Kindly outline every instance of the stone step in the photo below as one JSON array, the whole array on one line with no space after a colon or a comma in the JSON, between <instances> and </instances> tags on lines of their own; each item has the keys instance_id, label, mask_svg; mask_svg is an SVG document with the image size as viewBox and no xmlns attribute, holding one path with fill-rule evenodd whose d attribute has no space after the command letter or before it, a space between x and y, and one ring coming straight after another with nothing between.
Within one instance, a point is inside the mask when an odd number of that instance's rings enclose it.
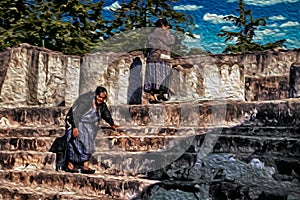
<instances>
[{"instance_id":1,"label":"stone step","mask_svg":"<svg viewBox=\"0 0 300 200\"><path fill-rule=\"evenodd\" d=\"M110 127L102 126L98 132L98 136L105 137L123 136L140 137L163 136L183 136L200 135L213 133L218 134L227 135L264 136L277 137L300 138L300 126L252 126L240 124L238 125L206 127L168 127L160 126L162 127L154 126L120 126L118 131L113 131ZM3 128L0 127L0 138L15 137L55 137L55 138L63 135L65 131L64 127L58 126L31 127L25 126L17 126L19 127Z\"/></svg>"},{"instance_id":2,"label":"stone step","mask_svg":"<svg viewBox=\"0 0 300 200\"><path fill-rule=\"evenodd\" d=\"M202 145L203 137L207 138L211 138L216 143L215 150L219 149L224 152L226 149L230 148L231 153L235 152L237 153L245 151L248 153L252 152L255 153L260 153L272 151L282 153L284 152L289 154L286 155L300 154L300 138L289 138L284 136L282 137L260 136L238 135L228 135L209 133L206 135L177 136L126 136L97 136L95 142L96 150L101 151L112 151L116 150L127 151L139 151L143 152L148 151L160 151L167 150L175 146L180 145L180 146L184 145L193 144L192 141L195 141L197 147L198 146Z\"/></svg>"},{"instance_id":3,"label":"stone step","mask_svg":"<svg viewBox=\"0 0 300 200\"><path fill-rule=\"evenodd\" d=\"M104 175L97 173L92 175L88 175L77 173L57 172L53 170L38 170L26 171L4 170L0 170L0 176L2 180L13 182L19 184L20 187L42 187L48 190L57 191L61 191L74 192L79 195L98 196L107 196L113 199L129 199L133 197L142 191L146 187L153 184L157 183L158 181L143 179L135 177L125 176L116 176Z\"/></svg>"},{"instance_id":4,"label":"stone step","mask_svg":"<svg viewBox=\"0 0 300 200\"><path fill-rule=\"evenodd\" d=\"M284 137L289 138L300 138L300 127L298 126L255 126L237 125L239 126L227 127L223 127L221 131L222 136L223 135L250 136L254 136L261 137L259 136L266 137L270 137L274 138L276 137L280 138Z\"/></svg>"},{"instance_id":5,"label":"stone step","mask_svg":"<svg viewBox=\"0 0 300 200\"><path fill-rule=\"evenodd\" d=\"M276 137L269 137L249 136L227 135L222 135L218 137L217 143L215 143L213 152L218 153L232 153L236 154L243 153L253 154L257 155L268 154L291 157L296 157L300 158L300 139L293 139L284 137L280 138ZM199 147L201 139L196 139Z\"/></svg>"},{"instance_id":6,"label":"stone step","mask_svg":"<svg viewBox=\"0 0 300 200\"><path fill-rule=\"evenodd\" d=\"M45 108L41 107L22 107L18 108L0 108L0 116L5 118L9 121L9 124L4 124L8 127L10 127L9 125L13 126L22 125L37 127L54 126L64 126L65 121L64 123L65 116L68 111L69 108L65 107L49 107Z\"/></svg>"},{"instance_id":7,"label":"stone step","mask_svg":"<svg viewBox=\"0 0 300 200\"><path fill-rule=\"evenodd\" d=\"M149 151L145 152L137 151L130 151L111 149L107 151L98 151L94 153L94 157L97 161L105 166L108 166L106 172L110 173L125 174L144 174L150 171L154 171L170 164L174 161L181 158L193 160L197 156L196 149L202 153L197 153L202 157L207 155L210 153L228 153L238 155L244 154L250 156L258 156L267 155L270 157L283 157L295 160L300 160L300 140L281 138L282 139L274 138L249 137L245 136L240 137L224 136L216 136L217 141L210 141L216 138L203 138L200 137L185 139L181 142L178 142L176 145L170 146L164 150L158 151Z\"/></svg>"},{"instance_id":8,"label":"stone step","mask_svg":"<svg viewBox=\"0 0 300 200\"><path fill-rule=\"evenodd\" d=\"M28 167L32 168L43 169L55 169L55 165L56 155L55 153L48 152L28 151L0 151L0 169L19 169L21 170Z\"/></svg>"},{"instance_id":9,"label":"stone step","mask_svg":"<svg viewBox=\"0 0 300 200\"><path fill-rule=\"evenodd\" d=\"M15 151L21 150L45 152L49 151L50 148L52 144L55 139L54 137L8 137L4 138L0 138L0 151L6 150Z\"/></svg>"},{"instance_id":10,"label":"stone step","mask_svg":"<svg viewBox=\"0 0 300 200\"><path fill-rule=\"evenodd\" d=\"M255 155L255 154L250 155L248 154L240 154L237 156L239 160L243 161L248 164L251 160L255 158L260 160L262 162L266 164L264 165L274 166L277 171L278 174L283 175L293 176L293 172L294 174L295 177L295 174L300 182L300 159L295 157L293 158L285 156L286 157L280 156L276 156L268 154Z\"/></svg>"},{"instance_id":11,"label":"stone step","mask_svg":"<svg viewBox=\"0 0 300 200\"><path fill-rule=\"evenodd\" d=\"M63 135L65 131L64 127L58 126L54 127L48 126L38 127L18 126L19 127L3 128L0 127L0 138L13 137L58 137Z\"/></svg>"},{"instance_id":12,"label":"stone step","mask_svg":"<svg viewBox=\"0 0 300 200\"><path fill-rule=\"evenodd\" d=\"M114 150L135 151L139 151L143 152L148 151L155 151L162 150L170 148L175 145L181 144L187 137L177 136L134 136L136 137L128 136L97 136L95 140L95 146L96 150L103 151ZM48 152L55 139L54 137L18 137L8 137L4 138L0 138L0 152L5 150L10 151L17 151L21 150L28 151L35 151L44 152Z\"/></svg>"},{"instance_id":13,"label":"stone step","mask_svg":"<svg viewBox=\"0 0 300 200\"><path fill-rule=\"evenodd\" d=\"M41 186L35 187L37 186L21 186L19 183L7 181L2 179L1 181L0 190L0 199L22 199L31 200L52 199L64 199L85 200L113 200L117 199L121 200L121 198L115 198L117 197L112 198L107 195L103 195L91 196L87 194L81 195L83 194L79 194L76 191L70 192L66 189L59 191L54 190L51 188L49 188Z\"/></svg>"},{"instance_id":14,"label":"stone step","mask_svg":"<svg viewBox=\"0 0 300 200\"><path fill-rule=\"evenodd\" d=\"M125 126L160 126L164 127L171 126L178 127L219 126L233 124L238 124L247 123L251 125L257 124L271 126L296 126L300 124L300 101L297 99L283 99L285 100L253 102L233 101L206 101L182 102L151 105L127 105L111 106L110 108L113 117L118 125ZM17 124L31 126L64 126L64 118L69 108L65 107L51 107L47 108L35 107L25 108L0 108L0 116L6 117L12 125Z\"/></svg>"},{"instance_id":15,"label":"stone step","mask_svg":"<svg viewBox=\"0 0 300 200\"><path fill-rule=\"evenodd\" d=\"M144 157L155 164L158 161L152 156L158 156L160 162L166 159L160 155L170 154L172 159L178 157L192 146L197 148L206 147L206 153L214 152L215 153L230 153L239 154L243 153L259 155L266 154L270 154L274 156L300 157L300 139L295 138L260 136L227 135L212 133L188 137L176 136L96 136L95 147L98 160L115 160L119 163L124 162L128 164L128 159L132 158L132 161L138 162L137 168L145 161ZM41 167L44 167L45 163L53 164L55 157L48 152L54 139L49 137L43 137L39 138L4 138L0 139L0 146L2 151L0 153L0 162L2 167L7 168L12 168L11 166L18 166L30 164L34 161ZM106 165L113 165L115 161L111 163L105 161ZM118 158L121 154L124 158ZM134 166L131 171L136 170ZM122 171L124 167L119 168Z\"/></svg>"}]
</instances>

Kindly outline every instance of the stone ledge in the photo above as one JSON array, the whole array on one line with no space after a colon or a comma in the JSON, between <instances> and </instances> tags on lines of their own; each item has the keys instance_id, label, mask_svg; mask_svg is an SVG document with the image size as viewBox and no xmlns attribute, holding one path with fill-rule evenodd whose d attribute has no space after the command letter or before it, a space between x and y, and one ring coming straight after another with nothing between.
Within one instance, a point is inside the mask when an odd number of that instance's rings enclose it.
<instances>
[{"instance_id":1,"label":"stone ledge","mask_svg":"<svg viewBox=\"0 0 300 200\"><path fill-rule=\"evenodd\" d=\"M300 136L299 134L300 130L299 126L295 125L282 126L266 126L263 124L253 122L253 123L248 122L243 124L219 126L187 127L156 126L120 126L118 131L113 131L110 127L106 126L102 126L98 132L97 136L102 137L113 138L118 136L139 137L150 137L154 136L158 137L165 136L187 136L209 134L215 133L219 134L228 135L232 135L265 136L276 137L299 138ZM15 137L57 137L61 136L65 133L65 129L61 126L55 127L37 127L20 126L16 127L4 128L0 127L0 138Z\"/></svg>"},{"instance_id":2,"label":"stone ledge","mask_svg":"<svg viewBox=\"0 0 300 200\"><path fill-rule=\"evenodd\" d=\"M55 162L56 156L54 153L48 152L27 151L26 151L0 151L0 169L11 169L15 168L16 169L24 169L31 164L34 168L39 169L51 169L51 170L55 169Z\"/></svg>"},{"instance_id":3,"label":"stone ledge","mask_svg":"<svg viewBox=\"0 0 300 200\"><path fill-rule=\"evenodd\" d=\"M91 196L87 194L84 195L78 194L75 192L68 192L68 190L63 191L63 190L59 191L56 191L51 188L35 187L27 187L21 186L19 185L21 184L8 181L6 181L2 179L1 181L2 185L0 187L0 199L22 199L31 200L52 199L64 199L85 200L100 200L98 199L105 200L120 200L122 199L112 198L106 195Z\"/></svg>"},{"instance_id":4,"label":"stone ledge","mask_svg":"<svg viewBox=\"0 0 300 200\"><path fill-rule=\"evenodd\" d=\"M5 138L0 138L0 149L1 151L6 150L14 151L18 150L31 151L48 152L55 138L53 137L7 137Z\"/></svg>"},{"instance_id":5,"label":"stone ledge","mask_svg":"<svg viewBox=\"0 0 300 200\"><path fill-rule=\"evenodd\" d=\"M286 99L284 100L273 101L253 102L227 101L209 101L193 103L176 103L153 105L133 105L111 106L110 108L114 119L117 124L121 126L155 126L162 127L166 126L175 127L221 126L242 124L247 123L251 125L278 126L298 126L300 123L300 103L299 99ZM4 116L11 122L26 126L64 126L64 120L68 107L53 107L51 108L13 108L15 109L3 108L0 109L0 116ZM102 122L103 126L108 124Z\"/></svg>"},{"instance_id":6,"label":"stone ledge","mask_svg":"<svg viewBox=\"0 0 300 200\"><path fill-rule=\"evenodd\" d=\"M0 138L3 137L3 138L12 137L57 137L63 135L65 131L64 127L59 126L57 127L48 127L50 126L44 127L33 127L23 126L19 126L17 127L10 127L4 128L0 127Z\"/></svg>"},{"instance_id":7,"label":"stone ledge","mask_svg":"<svg viewBox=\"0 0 300 200\"><path fill-rule=\"evenodd\" d=\"M135 177L120 177L105 175L95 174L91 175L87 175L75 173L62 173L54 171L21 171L5 170L7 171L0 170L0 175L4 180L13 182L17 183L21 186L30 187L34 186L35 187L41 186L44 188L51 189L54 191L68 190L68 192L75 192L81 195L103 195L108 196L112 198L117 198L128 199L133 196L142 191L143 188L152 184L157 183L157 181L142 179Z\"/></svg>"}]
</instances>

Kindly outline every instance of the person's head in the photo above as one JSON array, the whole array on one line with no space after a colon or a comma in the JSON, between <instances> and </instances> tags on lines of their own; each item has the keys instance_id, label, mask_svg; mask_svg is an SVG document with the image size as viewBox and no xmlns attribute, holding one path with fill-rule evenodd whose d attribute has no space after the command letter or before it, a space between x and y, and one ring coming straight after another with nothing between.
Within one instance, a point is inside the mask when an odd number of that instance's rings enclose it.
<instances>
[{"instance_id":1,"label":"person's head","mask_svg":"<svg viewBox=\"0 0 300 200\"><path fill-rule=\"evenodd\" d=\"M162 18L158 19L155 23L155 26L161 28L169 28L170 26L170 25L166 18Z\"/></svg>"},{"instance_id":2,"label":"person's head","mask_svg":"<svg viewBox=\"0 0 300 200\"><path fill-rule=\"evenodd\" d=\"M95 91L95 100L97 105L98 103L98 105L106 101L107 97L107 92L106 88L99 86L98 86Z\"/></svg>"}]
</instances>

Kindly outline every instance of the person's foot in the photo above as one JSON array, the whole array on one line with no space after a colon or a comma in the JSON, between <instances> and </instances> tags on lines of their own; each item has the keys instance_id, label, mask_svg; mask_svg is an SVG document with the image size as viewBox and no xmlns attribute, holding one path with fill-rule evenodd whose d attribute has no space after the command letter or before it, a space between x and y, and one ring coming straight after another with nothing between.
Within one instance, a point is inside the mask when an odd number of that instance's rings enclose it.
<instances>
[{"instance_id":1,"label":"person's foot","mask_svg":"<svg viewBox=\"0 0 300 200\"><path fill-rule=\"evenodd\" d=\"M79 173L79 170L75 169L69 169L68 167L64 169L65 172L74 173Z\"/></svg>"},{"instance_id":2,"label":"person's foot","mask_svg":"<svg viewBox=\"0 0 300 200\"><path fill-rule=\"evenodd\" d=\"M158 101L154 95L151 95L149 99L149 103L152 104L156 104L161 102L159 101Z\"/></svg>"},{"instance_id":3,"label":"person's foot","mask_svg":"<svg viewBox=\"0 0 300 200\"><path fill-rule=\"evenodd\" d=\"M95 172L95 170L88 168L90 169L81 169L81 173L84 174L94 174Z\"/></svg>"},{"instance_id":4,"label":"person's foot","mask_svg":"<svg viewBox=\"0 0 300 200\"><path fill-rule=\"evenodd\" d=\"M164 94L159 94L157 97L158 100L167 101L168 101L168 97L167 99Z\"/></svg>"},{"instance_id":5,"label":"person's foot","mask_svg":"<svg viewBox=\"0 0 300 200\"><path fill-rule=\"evenodd\" d=\"M81 173L84 174L94 174L95 172L95 170L89 168L89 163L87 160L85 163L84 161L82 168L81 169Z\"/></svg>"},{"instance_id":6,"label":"person's foot","mask_svg":"<svg viewBox=\"0 0 300 200\"><path fill-rule=\"evenodd\" d=\"M76 170L73 164L69 162L68 165L64 170L66 172L74 173L78 173L79 171L77 168Z\"/></svg>"}]
</instances>

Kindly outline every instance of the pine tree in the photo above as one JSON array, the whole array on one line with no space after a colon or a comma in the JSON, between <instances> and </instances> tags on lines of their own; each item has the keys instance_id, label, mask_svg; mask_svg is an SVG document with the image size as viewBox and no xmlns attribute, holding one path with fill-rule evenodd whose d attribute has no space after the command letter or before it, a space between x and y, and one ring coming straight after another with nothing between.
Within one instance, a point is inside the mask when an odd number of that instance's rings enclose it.
<instances>
[{"instance_id":1,"label":"pine tree","mask_svg":"<svg viewBox=\"0 0 300 200\"><path fill-rule=\"evenodd\" d=\"M273 43L270 43L263 45L253 42L253 37L255 36L255 32L258 26L265 26L266 22L265 18L253 19L252 12L251 10L246 10L243 1L239 0L239 10L240 16L236 16L232 15L224 17L224 19L233 22L235 26L236 26L241 30L238 32L221 30L218 36L221 37L225 37L225 42L236 39L236 43L232 45L228 45L222 53L234 52L232 53L240 52L255 51L259 51L271 49L282 46L285 40L280 40Z\"/></svg>"},{"instance_id":2,"label":"pine tree","mask_svg":"<svg viewBox=\"0 0 300 200\"><path fill-rule=\"evenodd\" d=\"M176 45L173 45L172 52L178 54L183 54L179 53L188 48L182 42L185 38L187 36L194 38L193 32L195 25L191 16L187 15L182 12L176 11L172 8L172 3L179 1L177 0L167 0L163 1L151 0L131 0L128 2L123 2L118 9L114 10L114 19L109 24L112 30L109 34L110 38L98 47L96 51L127 51L129 46L132 49L136 48L136 50L141 49L145 50L146 46L144 48L140 48L147 43L147 35L152 29L148 27L154 27L155 21L159 18L167 18L170 22L172 30L176 30L178 34L175 35L177 40Z\"/></svg>"},{"instance_id":3,"label":"pine tree","mask_svg":"<svg viewBox=\"0 0 300 200\"><path fill-rule=\"evenodd\" d=\"M6 22L0 31L0 48L3 48L21 43L27 43L48 48L52 50L60 51L66 54L80 55L91 51L107 30L101 15L103 1L94 3L90 0L60 0L47 1L43 0L21 0L16 3L8 3L11 1L1 1L0 5L4 3L7 10L17 10L18 12L8 15L6 12L2 13L0 17ZM20 17L19 11L25 12Z\"/></svg>"},{"instance_id":4,"label":"pine tree","mask_svg":"<svg viewBox=\"0 0 300 200\"><path fill-rule=\"evenodd\" d=\"M34 9L34 4L28 4L26 0L13 0L7 1L1 0L0 3L0 48L3 48L11 46L22 42L22 41L25 37L22 33L21 31L15 31L13 30L18 30L20 25L20 21L29 20L30 20L29 14L30 15Z\"/></svg>"}]
</instances>

